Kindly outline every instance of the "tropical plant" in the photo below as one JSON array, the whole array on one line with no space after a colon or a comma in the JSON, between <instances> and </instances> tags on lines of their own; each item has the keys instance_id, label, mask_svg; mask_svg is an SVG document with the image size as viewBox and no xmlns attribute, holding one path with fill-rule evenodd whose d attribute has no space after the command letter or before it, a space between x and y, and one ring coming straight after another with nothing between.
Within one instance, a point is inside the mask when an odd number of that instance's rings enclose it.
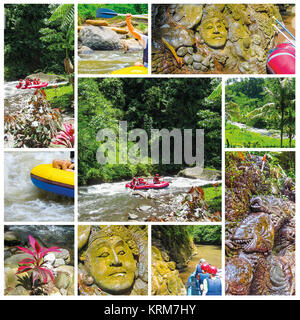
<instances>
[{"instance_id":1,"label":"tropical plant","mask_svg":"<svg viewBox=\"0 0 300 320\"><path fill-rule=\"evenodd\" d=\"M48 275L53 283L54 281L54 276L51 270L44 266L45 262L44 259L45 255L51 252L61 252L59 247L52 247L48 248L40 246L36 240L29 234L29 242L33 250L27 249L29 248L21 247L17 246L17 248L23 252L28 254L32 256L32 258L25 258L18 262L19 266L20 265L16 273L17 274L28 272L32 272L32 283L34 287L36 280L42 279L44 284L46 284L48 280Z\"/></svg>"},{"instance_id":2,"label":"tropical plant","mask_svg":"<svg viewBox=\"0 0 300 320\"><path fill-rule=\"evenodd\" d=\"M74 5L72 4L60 4L55 10L49 19L50 22L56 21L60 21L61 25L61 29L64 33L65 37L65 41L64 45L66 52L66 56L64 60L64 64L66 73L70 75L74 72L74 70L70 57L69 51L73 48L74 36Z\"/></svg>"},{"instance_id":3,"label":"tropical plant","mask_svg":"<svg viewBox=\"0 0 300 320\"><path fill-rule=\"evenodd\" d=\"M73 124L63 124L65 128L65 130L61 130L56 136L56 140L52 143L58 145L63 145L67 147L68 148L73 148L74 146L75 140L74 129L72 125Z\"/></svg>"},{"instance_id":4,"label":"tropical plant","mask_svg":"<svg viewBox=\"0 0 300 320\"><path fill-rule=\"evenodd\" d=\"M295 109L295 80L292 78L275 78L264 88L268 98L269 102L259 108L254 109L254 110L247 114L247 117L251 119L258 118L263 118L275 122L279 119L278 125L280 130L280 134L281 148L283 145L283 135L285 126L290 122L292 124L289 129L293 130L293 124L295 121L294 114L293 110ZM286 117L288 110L291 110L288 117Z\"/></svg>"},{"instance_id":5,"label":"tropical plant","mask_svg":"<svg viewBox=\"0 0 300 320\"><path fill-rule=\"evenodd\" d=\"M28 147L35 148L48 147L55 136L61 124L61 113L58 108L52 109L48 100L47 101L45 91L41 89L37 89L33 95L27 106L26 106L18 112L4 117L5 125L5 132L13 135L15 147Z\"/></svg>"}]
</instances>

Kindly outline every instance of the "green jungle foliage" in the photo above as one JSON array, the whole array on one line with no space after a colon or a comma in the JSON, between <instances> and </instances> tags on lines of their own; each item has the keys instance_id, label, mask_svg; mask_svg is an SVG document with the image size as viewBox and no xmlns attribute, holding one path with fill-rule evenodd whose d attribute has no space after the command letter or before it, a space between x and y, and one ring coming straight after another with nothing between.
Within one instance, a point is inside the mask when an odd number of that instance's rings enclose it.
<instances>
[{"instance_id":1,"label":"green jungle foliage","mask_svg":"<svg viewBox=\"0 0 300 320\"><path fill-rule=\"evenodd\" d=\"M248 132L246 133L232 127L228 128L228 122L226 126L229 130L226 133L226 144L231 146L254 147L294 147L293 139L295 135L295 78L246 78L244 79L228 79L226 89L226 109L225 116L227 121L243 123L250 127L277 130L280 134L279 144L268 136L260 135L260 139L257 134ZM284 133L289 137L285 142L283 138Z\"/></svg>"},{"instance_id":2,"label":"green jungle foliage","mask_svg":"<svg viewBox=\"0 0 300 320\"><path fill-rule=\"evenodd\" d=\"M202 226L198 226L192 225L188 226L166 225L158 225L152 228L152 237L154 237L158 230L163 236L164 234L165 242L172 244L171 243L183 244L181 243L189 243L191 238L195 244L206 244L221 245L222 237L221 226L219 225L207 226L209 225Z\"/></svg>"},{"instance_id":3,"label":"green jungle foliage","mask_svg":"<svg viewBox=\"0 0 300 320\"><path fill-rule=\"evenodd\" d=\"M53 21L48 20L59 6L52 4L5 4L5 32L4 36L5 42L4 48L5 70L5 79L6 81L24 78L32 73L40 72L61 74L65 73L64 66L64 59L66 55L67 50L69 55L73 60L74 52L74 32L71 31L67 33L65 27L67 21L73 23L65 16L59 16ZM73 27L68 30L74 30Z\"/></svg>"},{"instance_id":4,"label":"green jungle foliage","mask_svg":"<svg viewBox=\"0 0 300 320\"><path fill-rule=\"evenodd\" d=\"M98 8L105 8L113 10L116 12L121 14L125 14L129 13L133 15L143 14L147 14L148 12L148 4L78 4L78 24L81 25L85 20L90 19L96 19L96 12Z\"/></svg>"},{"instance_id":5,"label":"green jungle foliage","mask_svg":"<svg viewBox=\"0 0 300 320\"><path fill-rule=\"evenodd\" d=\"M186 129L193 129L194 134L196 129L204 129L205 145L205 166L220 169L221 165L221 97L218 79L161 79L107 78L105 79L80 79L78 96L79 138L78 142L79 152L79 184L85 184L95 182L118 180L131 178L138 175L147 175L159 172L159 174L176 173L184 167L180 165L158 165L144 164L134 165L130 164L122 165L107 165L101 166L96 160L96 153L100 143L96 141L96 134L100 129L111 128L118 134L119 120L126 120L128 124L128 131L138 128L145 129L151 138L151 128L160 129L164 128L170 131L175 128ZM171 162L174 157L173 139L171 139Z\"/></svg>"}]
</instances>

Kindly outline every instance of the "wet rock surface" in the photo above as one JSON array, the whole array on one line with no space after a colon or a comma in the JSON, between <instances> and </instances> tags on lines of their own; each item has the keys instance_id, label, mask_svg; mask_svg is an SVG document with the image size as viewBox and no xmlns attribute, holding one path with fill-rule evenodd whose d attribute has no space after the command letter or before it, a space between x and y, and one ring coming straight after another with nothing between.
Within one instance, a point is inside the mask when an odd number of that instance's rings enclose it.
<instances>
[{"instance_id":1,"label":"wet rock surface","mask_svg":"<svg viewBox=\"0 0 300 320\"><path fill-rule=\"evenodd\" d=\"M210 4L188 5L184 4L170 5L154 5L152 15L152 72L161 74L194 73L266 73L266 60L269 50L276 46L275 39L277 32L272 25L274 23L273 16L282 22L282 15L294 15L291 5L287 7L270 4L246 4Z\"/></svg>"},{"instance_id":2,"label":"wet rock surface","mask_svg":"<svg viewBox=\"0 0 300 320\"><path fill-rule=\"evenodd\" d=\"M263 166L262 157L258 156L234 153L227 153L226 158L226 212L226 294L231 295L295 295L295 202L285 195L288 189L290 193L294 193L294 183L283 173L279 174L278 167L274 165ZM279 191L281 183L284 187L284 192L273 194L274 189Z\"/></svg>"}]
</instances>

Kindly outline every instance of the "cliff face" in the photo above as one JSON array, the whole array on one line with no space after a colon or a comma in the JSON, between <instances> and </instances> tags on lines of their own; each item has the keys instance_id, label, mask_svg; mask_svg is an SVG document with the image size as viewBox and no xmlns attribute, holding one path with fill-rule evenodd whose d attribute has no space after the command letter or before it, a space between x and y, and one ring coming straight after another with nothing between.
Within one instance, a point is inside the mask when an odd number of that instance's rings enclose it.
<instances>
[{"instance_id":1,"label":"cliff face","mask_svg":"<svg viewBox=\"0 0 300 320\"><path fill-rule=\"evenodd\" d=\"M171 260L175 261L176 265L176 269L180 270L185 269L188 263L192 256L196 252L196 248L192 240L185 229L180 226L156 226L152 228L152 245L159 249L164 260L167 261Z\"/></svg>"},{"instance_id":2,"label":"cliff face","mask_svg":"<svg viewBox=\"0 0 300 320\"><path fill-rule=\"evenodd\" d=\"M176 268L176 263L173 261L169 261L169 257L164 250L163 253L156 247L152 246L152 261L151 276L152 280L151 282L152 286L151 291L152 295L186 295L186 290L184 284L179 276L179 272Z\"/></svg>"}]
</instances>

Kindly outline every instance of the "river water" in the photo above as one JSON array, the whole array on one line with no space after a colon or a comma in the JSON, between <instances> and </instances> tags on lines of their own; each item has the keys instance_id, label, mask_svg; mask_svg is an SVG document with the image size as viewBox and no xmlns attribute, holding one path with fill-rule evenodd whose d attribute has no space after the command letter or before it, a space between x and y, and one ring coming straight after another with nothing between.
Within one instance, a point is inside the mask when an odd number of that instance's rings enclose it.
<instances>
[{"instance_id":1,"label":"river water","mask_svg":"<svg viewBox=\"0 0 300 320\"><path fill-rule=\"evenodd\" d=\"M196 267L199 262L201 258L203 258L210 264L215 266L219 269L223 268L222 267L222 250L221 246L213 245L196 245L196 246L198 253L192 257L192 258L189 262L187 268L183 271L179 273L179 275L182 280L184 284L187 283L189 277L190 277L191 273L195 271Z\"/></svg>"},{"instance_id":2,"label":"river water","mask_svg":"<svg viewBox=\"0 0 300 320\"><path fill-rule=\"evenodd\" d=\"M135 51L129 51L125 53L122 49L121 51L95 51L90 54L80 54L78 60L78 73L85 74L108 74L115 70L133 66L137 62L142 62L143 50Z\"/></svg>"},{"instance_id":3,"label":"river water","mask_svg":"<svg viewBox=\"0 0 300 320\"><path fill-rule=\"evenodd\" d=\"M30 172L34 166L41 164L51 163L53 159L69 159L69 152L11 152L5 152L4 159L4 215L5 221L15 221L22 222L26 221L37 222L62 222L68 221L70 222L74 220L74 199L46 192L34 186L30 178Z\"/></svg>"},{"instance_id":4,"label":"river water","mask_svg":"<svg viewBox=\"0 0 300 320\"><path fill-rule=\"evenodd\" d=\"M102 183L102 184L83 187L79 187L78 205L79 217L79 221L128 221L130 215L136 216L134 220L142 221L151 215L159 217L163 214L174 212L180 206L183 199L182 194L188 191L193 186L201 186L213 183L216 181L209 181L198 179L191 179L180 177L164 177L163 180L171 183L167 189L154 190L134 191L125 187L126 182Z\"/></svg>"},{"instance_id":5,"label":"river water","mask_svg":"<svg viewBox=\"0 0 300 320\"><path fill-rule=\"evenodd\" d=\"M258 128L250 127L245 124L236 122L232 122L228 120L226 121L232 125L236 126L241 129L245 129L245 130L263 135L275 138L279 138L280 140L280 132L277 130L270 130ZM283 134L283 137L284 139L288 139L288 135L287 134ZM294 136L293 141L295 138Z\"/></svg>"}]
</instances>

